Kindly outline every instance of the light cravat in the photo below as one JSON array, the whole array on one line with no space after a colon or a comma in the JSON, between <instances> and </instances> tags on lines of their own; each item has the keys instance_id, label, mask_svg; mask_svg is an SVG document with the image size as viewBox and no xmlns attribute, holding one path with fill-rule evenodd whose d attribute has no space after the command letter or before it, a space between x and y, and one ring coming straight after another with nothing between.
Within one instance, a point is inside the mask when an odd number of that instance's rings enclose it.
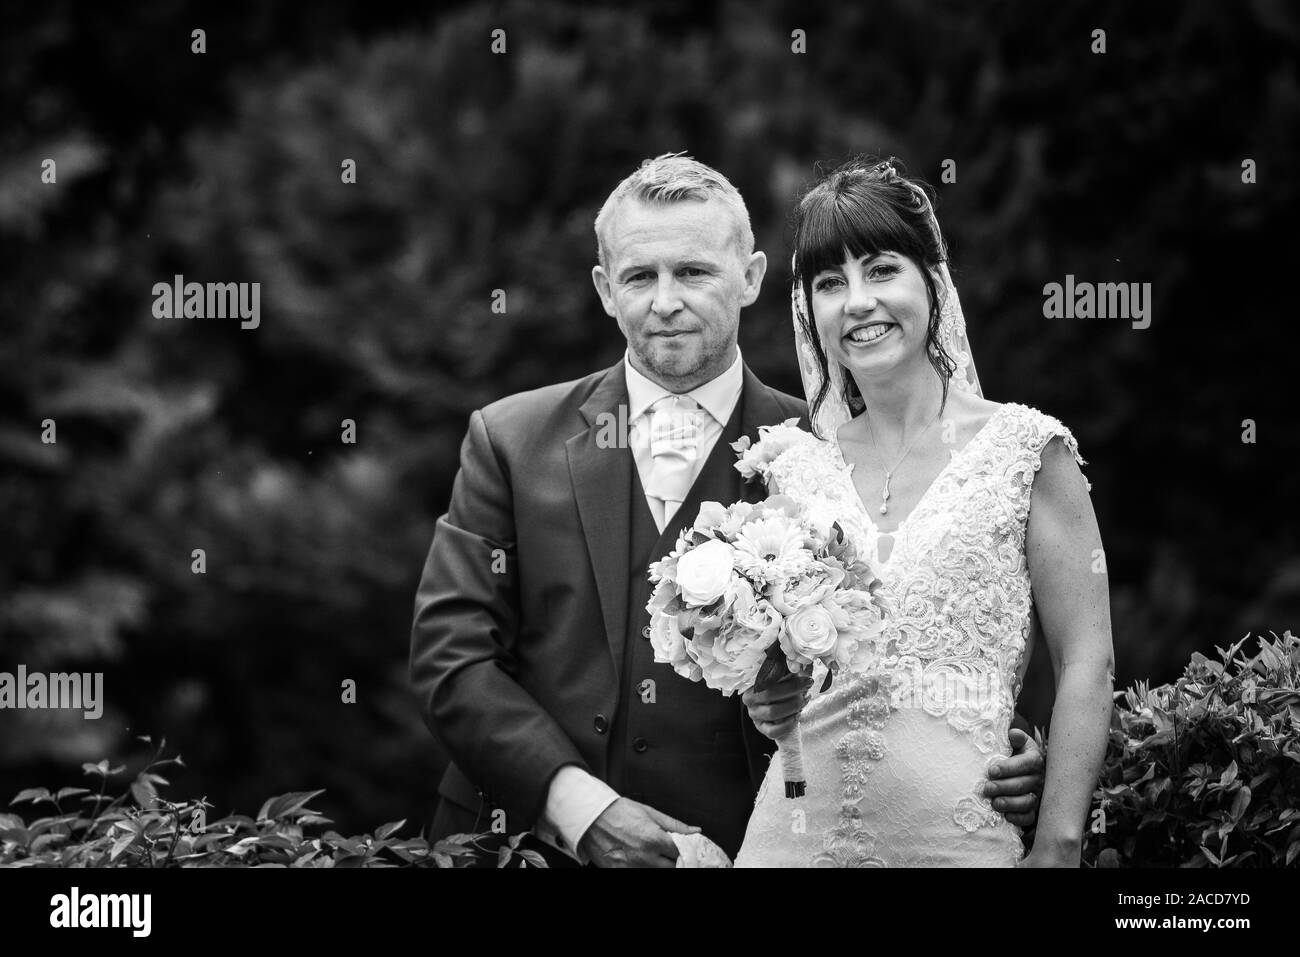
<instances>
[{"instance_id":1,"label":"light cravat","mask_svg":"<svg viewBox=\"0 0 1300 957\"><path fill-rule=\"evenodd\" d=\"M649 420L650 446L653 458L650 473L645 484L645 492L663 502L662 522L658 525L661 531L672 518L688 494L692 483L692 473L698 454L700 406L692 397L684 395L670 395L659 399L651 406Z\"/></svg>"}]
</instances>

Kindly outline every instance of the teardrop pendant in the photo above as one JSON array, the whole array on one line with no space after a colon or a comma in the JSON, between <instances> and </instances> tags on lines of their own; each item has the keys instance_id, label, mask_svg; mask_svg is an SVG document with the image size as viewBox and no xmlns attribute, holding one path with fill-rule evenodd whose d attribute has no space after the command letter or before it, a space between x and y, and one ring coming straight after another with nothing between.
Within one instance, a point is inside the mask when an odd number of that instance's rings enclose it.
<instances>
[{"instance_id":1,"label":"teardrop pendant","mask_svg":"<svg viewBox=\"0 0 1300 957\"><path fill-rule=\"evenodd\" d=\"M891 476L886 470L884 486L882 494L882 502L879 511L882 515L887 514L888 508L887 503L890 497L889 485Z\"/></svg>"}]
</instances>

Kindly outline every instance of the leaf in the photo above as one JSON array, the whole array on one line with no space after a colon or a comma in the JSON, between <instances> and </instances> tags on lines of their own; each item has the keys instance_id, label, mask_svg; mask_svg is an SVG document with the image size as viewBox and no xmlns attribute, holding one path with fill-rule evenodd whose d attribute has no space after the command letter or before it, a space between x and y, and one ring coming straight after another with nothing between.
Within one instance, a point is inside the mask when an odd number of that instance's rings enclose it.
<instances>
[{"instance_id":1,"label":"leaf","mask_svg":"<svg viewBox=\"0 0 1300 957\"><path fill-rule=\"evenodd\" d=\"M1257 789L1262 784L1276 777L1278 773L1276 768L1270 767L1264 771L1254 776L1248 784L1252 790Z\"/></svg>"},{"instance_id":2,"label":"leaf","mask_svg":"<svg viewBox=\"0 0 1300 957\"><path fill-rule=\"evenodd\" d=\"M1147 749L1166 744L1174 740L1174 733L1170 730L1162 730L1141 741L1136 747L1143 749Z\"/></svg>"},{"instance_id":3,"label":"leaf","mask_svg":"<svg viewBox=\"0 0 1300 957\"><path fill-rule=\"evenodd\" d=\"M203 834L194 839L193 845L196 850L205 853L221 849L220 845L229 840L230 835L218 832L214 833L209 833Z\"/></svg>"},{"instance_id":4,"label":"leaf","mask_svg":"<svg viewBox=\"0 0 1300 957\"><path fill-rule=\"evenodd\" d=\"M1115 848L1104 848L1097 857L1096 866L1099 868L1117 868L1121 866L1119 854Z\"/></svg>"},{"instance_id":5,"label":"leaf","mask_svg":"<svg viewBox=\"0 0 1300 957\"><path fill-rule=\"evenodd\" d=\"M392 835L406 823L406 818L398 821L387 823L382 825L376 830L375 835L378 840L384 840Z\"/></svg>"},{"instance_id":6,"label":"leaf","mask_svg":"<svg viewBox=\"0 0 1300 957\"><path fill-rule=\"evenodd\" d=\"M1252 792L1249 786L1244 786L1235 794L1231 810L1232 818L1234 822L1240 821L1246 812L1250 803Z\"/></svg>"},{"instance_id":7,"label":"leaf","mask_svg":"<svg viewBox=\"0 0 1300 957\"><path fill-rule=\"evenodd\" d=\"M114 843L109 857L110 861L116 860L137 838L137 834L131 833L120 838Z\"/></svg>"},{"instance_id":8,"label":"leaf","mask_svg":"<svg viewBox=\"0 0 1300 957\"><path fill-rule=\"evenodd\" d=\"M289 866L293 868L299 868L308 866L311 861L321 852L317 849L313 849L295 859Z\"/></svg>"},{"instance_id":9,"label":"leaf","mask_svg":"<svg viewBox=\"0 0 1300 957\"><path fill-rule=\"evenodd\" d=\"M1230 784L1235 781L1238 775L1238 766L1234 758L1220 776L1219 782L1221 786L1226 787Z\"/></svg>"},{"instance_id":10,"label":"leaf","mask_svg":"<svg viewBox=\"0 0 1300 957\"><path fill-rule=\"evenodd\" d=\"M1201 844L1200 850L1210 862L1216 866L1220 866L1220 859L1211 851L1205 846Z\"/></svg>"},{"instance_id":11,"label":"leaf","mask_svg":"<svg viewBox=\"0 0 1300 957\"><path fill-rule=\"evenodd\" d=\"M60 801L67 797L92 793L90 789L78 787L63 787L55 794L55 799Z\"/></svg>"},{"instance_id":12,"label":"leaf","mask_svg":"<svg viewBox=\"0 0 1300 957\"><path fill-rule=\"evenodd\" d=\"M245 815L232 814L213 822L209 823L209 829L218 828L229 828L231 832L243 827L255 829L257 823L252 818Z\"/></svg>"},{"instance_id":13,"label":"leaf","mask_svg":"<svg viewBox=\"0 0 1300 957\"><path fill-rule=\"evenodd\" d=\"M276 834L296 843L302 843L304 840L304 833L302 827L296 824L283 824L277 829Z\"/></svg>"},{"instance_id":14,"label":"leaf","mask_svg":"<svg viewBox=\"0 0 1300 957\"><path fill-rule=\"evenodd\" d=\"M34 855L38 854L44 851L52 845L70 839L70 835L61 833L49 833L37 837L31 844L30 849L30 853Z\"/></svg>"},{"instance_id":15,"label":"leaf","mask_svg":"<svg viewBox=\"0 0 1300 957\"><path fill-rule=\"evenodd\" d=\"M436 843L432 849L435 854L441 854L458 857L463 856L472 856L476 853L474 849L461 844L453 843L448 839Z\"/></svg>"},{"instance_id":16,"label":"leaf","mask_svg":"<svg viewBox=\"0 0 1300 957\"><path fill-rule=\"evenodd\" d=\"M283 836L275 834L255 836L252 840L256 847L271 850L294 850L298 847L297 843Z\"/></svg>"},{"instance_id":17,"label":"leaf","mask_svg":"<svg viewBox=\"0 0 1300 957\"><path fill-rule=\"evenodd\" d=\"M1285 860L1285 865L1289 867L1300 853L1300 842L1290 844L1287 850Z\"/></svg>"},{"instance_id":18,"label":"leaf","mask_svg":"<svg viewBox=\"0 0 1300 957\"><path fill-rule=\"evenodd\" d=\"M43 801L53 803L53 797L48 789L44 788L29 788L21 791L9 802L11 807L14 804L29 801L33 803L39 803Z\"/></svg>"},{"instance_id":19,"label":"leaf","mask_svg":"<svg viewBox=\"0 0 1300 957\"><path fill-rule=\"evenodd\" d=\"M1280 667L1281 661L1270 642L1261 641L1258 659L1268 671L1275 671Z\"/></svg>"},{"instance_id":20,"label":"leaf","mask_svg":"<svg viewBox=\"0 0 1300 957\"><path fill-rule=\"evenodd\" d=\"M544 858L539 852L529 849L518 851L519 856L534 867L541 868L547 868L548 866Z\"/></svg>"},{"instance_id":21,"label":"leaf","mask_svg":"<svg viewBox=\"0 0 1300 957\"><path fill-rule=\"evenodd\" d=\"M148 809L153 803L157 801L157 796L156 792L151 784L145 781L138 779L131 784L130 789L133 798L141 809Z\"/></svg>"},{"instance_id":22,"label":"leaf","mask_svg":"<svg viewBox=\"0 0 1300 957\"><path fill-rule=\"evenodd\" d=\"M511 847L504 845L498 849L497 858L497 868L503 868L507 867L512 854Z\"/></svg>"},{"instance_id":23,"label":"leaf","mask_svg":"<svg viewBox=\"0 0 1300 957\"><path fill-rule=\"evenodd\" d=\"M277 820L303 808L310 801L324 793L324 788L315 791L305 792L292 792L268 799L263 805L257 816L259 822L267 820Z\"/></svg>"},{"instance_id":24,"label":"leaf","mask_svg":"<svg viewBox=\"0 0 1300 957\"><path fill-rule=\"evenodd\" d=\"M1274 810L1266 806L1259 808L1251 819L1247 826L1250 829L1257 829L1271 818Z\"/></svg>"},{"instance_id":25,"label":"leaf","mask_svg":"<svg viewBox=\"0 0 1300 957\"><path fill-rule=\"evenodd\" d=\"M255 836L248 836L241 839L231 846L224 849L227 853L237 857L240 857L252 850L259 839Z\"/></svg>"},{"instance_id":26,"label":"leaf","mask_svg":"<svg viewBox=\"0 0 1300 957\"><path fill-rule=\"evenodd\" d=\"M416 863L419 855L409 850L403 844L395 844L390 847L391 851L402 860L412 864Z\"/></svg>"}]
</instances>

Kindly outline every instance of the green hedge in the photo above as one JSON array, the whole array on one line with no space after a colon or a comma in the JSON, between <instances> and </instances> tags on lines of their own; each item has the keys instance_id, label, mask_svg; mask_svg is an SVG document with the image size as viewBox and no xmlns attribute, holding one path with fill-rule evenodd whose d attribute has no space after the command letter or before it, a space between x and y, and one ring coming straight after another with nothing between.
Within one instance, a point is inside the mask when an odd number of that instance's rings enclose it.
<instances>
[{"instance_id":1,"label":"green hedge","mask_svg":"<svg viewBox=\"0 0 1300 957\"><path fill-rule=\"evenodd\" d=\"M456 835L433 844L421 837L398 837L406 821L389 822L364 835L349 837L325 828L332 822L307 806L324 791L296 792L269 798L254 817L234 814L209 822L206 817L211 806L205 799L176 803L160 798L157 789L169 783L157 770L170 765L184 766L180 758L162 758L165 740L121 795L108 797L109 780L124 775L125 766L111 767L107 760L82 766L85 773L98 781L98 790L68 786L55 792L39 787L20 792L9 804L51 805L55 813L26 822L16 814L0 813L0 866L23 867L454 867L495 862L497 866L546 867L538 852L518 847L523 836L512 837L497 847L486 846L496 835Z\"/></svg>"},{"instance_id":2,"label":"green hedge","mask_svg":"<svg viewBox=\"0 0 1300 957\"><path fill-rule=\"evenodd\" d=\"M1083 858L1090 866L1295 866L1300 850L1300 640L1287 631L1281 638L1260 638L1253 656L1242 654L1247 638L1219 651L1220 662L1195 653L1178 681L1151 689L1144 681L1116 695L1106 759L1094 801ZM182 763L180 758L163 758L164 741L123 793L110 799L109 782L126 771L105 761L82 766L99 788L26 789L9 804L50 805L55 813L28 821L13 813L0 813L0 866L86 867L231 866L311 867L460 866L495 862L498 866L546 866L538 853L518 847L523 836L461 835L432 844L422 837L398 838L405 821L384 824L371 833L348 838L326 827L332 822L307 806L323 791L295 792L267 799L255 817L235 814L208 823L206 800L172 803L157 794L168 783L158 769Z\"/></svg>"},{"instance_id":3,"label":"green hedge","mask_svg":"<svg viewBox=\"0 0 1300 957\"><path fill-rule=\"evenodd\" d=\"M1247 639L1219 651L1220 662L1194 653L1181 679L1152 689L1143 681L1116 696L1106 762L1095 799L1084 854L1085 861L1100 866L1173 866L1190 867L1295 866L1300 849L1300 641L1288 631L1280 638L1259 638L1257 653L1248 658L1242 651Z\"/></svg>"}]
</instances>

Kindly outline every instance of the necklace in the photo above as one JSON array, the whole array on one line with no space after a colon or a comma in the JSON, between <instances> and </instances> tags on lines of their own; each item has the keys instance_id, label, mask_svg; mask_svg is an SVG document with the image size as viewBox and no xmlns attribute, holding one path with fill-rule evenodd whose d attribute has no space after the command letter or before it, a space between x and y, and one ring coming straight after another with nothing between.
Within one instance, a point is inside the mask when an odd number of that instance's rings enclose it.
<instances>
[{"instance_id":1,"label":"necklace","mask_svg":"<svg viewBox=\"0 0 1300 957\"><path fill-rule=\"evenodd\" d=\"M880 515L888 514L888 501L890 497L890 482L893 474L907 457L920 437L924 435L939 417L939 410L930 421L925 428L920 431L908 445L902 455L892 468L885 469L885 478L882 493L882 503L879 509ZM871 421L869 410L866 411L874 451L883 464L884 460L880 453L874 432L874 427Z\"/></svg>"}]
</instances>

